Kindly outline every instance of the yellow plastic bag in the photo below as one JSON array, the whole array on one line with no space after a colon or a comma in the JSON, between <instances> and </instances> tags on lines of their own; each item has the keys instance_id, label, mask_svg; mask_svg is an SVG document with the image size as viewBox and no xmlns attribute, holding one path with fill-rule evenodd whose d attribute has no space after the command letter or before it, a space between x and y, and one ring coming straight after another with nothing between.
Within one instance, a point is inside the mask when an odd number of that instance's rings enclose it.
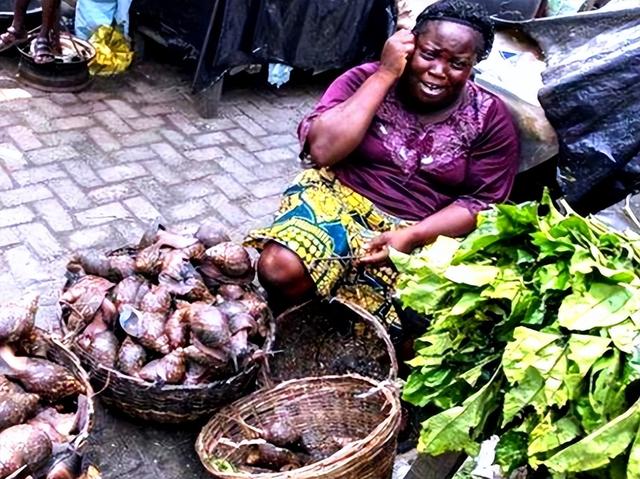
<instances>
[{"instance_id":1,"label":"yellow plastic bag","mask_svg":"<svg viewBox=\"0 0 640 479\"><path fill-rule=\"evenodd\" d=\"M124 72L130 65L133 59L133 52L130 48L128 41L122 32L117 28L113 26L102 25L90 36L89 41L96 50L96 55L89 65L90 73L93 75L108 76Z\"/></svg>"}]
</instances>

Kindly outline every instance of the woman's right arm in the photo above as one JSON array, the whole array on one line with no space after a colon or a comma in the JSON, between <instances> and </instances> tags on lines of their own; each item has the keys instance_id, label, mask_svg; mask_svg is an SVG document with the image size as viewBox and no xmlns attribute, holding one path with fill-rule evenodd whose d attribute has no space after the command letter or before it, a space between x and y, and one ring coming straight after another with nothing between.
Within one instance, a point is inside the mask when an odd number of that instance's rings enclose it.
<instances>
[{"instance_id":1,"label":"woman's right arm","mask_svg":"<svg viewBox=\"0 0 640 479\"><path fill-rule=\"evenodd\" d=\"M313 121L307 137L309 151L311 158L316 165L322 167L330 166L340 161L349 155L362 141L377 111L389 90L401 76L409 58L415 47L414 35L409 30L400 30L390 37L384 45L379 69L373 74L357 89L353 95L342 103L328 110Z\"/></svg>"}]
</instances>

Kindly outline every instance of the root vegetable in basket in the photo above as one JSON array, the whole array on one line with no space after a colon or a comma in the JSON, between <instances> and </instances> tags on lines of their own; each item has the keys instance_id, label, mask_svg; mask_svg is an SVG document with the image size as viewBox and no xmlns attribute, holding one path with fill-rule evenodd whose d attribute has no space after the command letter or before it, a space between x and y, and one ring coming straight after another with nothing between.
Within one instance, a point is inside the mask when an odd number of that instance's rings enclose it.
<instances>
[{"instance_id":1,"label":"root vegetable in basket","mask_svg":"<svg viewBox=\"0 0 640 479\"><path fill-rule=\"evenodd\" d=\"M126 374L133 376L137 376L140 370L146 362L146 353L144 349L141 345L135 343L131 338L126 337L119 349L116 366L121 371Z\"/></svg>"},{"instance_id":2,"label":"root vegetable in basket","mask_svg":"<svg viewBox=\"0 0 640 479\"><path fill-rule=\"evenodd\" d=\"M4 390L0 390L0 430L22 423L34 414L39 402L39 396L35 394L26 393L18 386L12 383L0 375L1 385Z\"/></svg>"},{"instance_id":3,"label":"root vegetable in basket","mask_svg":"<svg viewBox=\"0 0 640 479\"><path fill-rule=\"evenodd\" d=\"M167 384L179 384L184 380L186 371L186 356L183 348L178 348L162 358L152 361L143 367L139 372L139 376L143 379L150 382L160 381Z\"/></svg>"},{"instance_id":4,"label":"root vegetable in basket","mask_svg":"<svg viewBox=\"0 0 640 479\"><path fill-rule=\"evenodd\" d=\"M34 325L39 297L40 296L34 293L23 297L15 302L4 304L0 310L0 344L17 341L31 331Z\"/></svg>"},{"instance_id":5,"label":"root vegetable in basket","mask_svg":"<svg viewBox=\"0 0 640 479\"><path fill-rule=\"evenodd\" d=\"M269 469L273 471L290 470L296 469L304 466L311 458L302 454L297 454L287 449L278 447L269 443L264 444L249 446L249 450L245 458L245 462L247 465L265 468Z\"/></svg>"},{"instance_id":6,"label":"root vegetable in basket","mask_svg":"<svg viewBox=\"0 0 640 479\"><path fill-rule=\"evenodd\" d=\"M45 359L16 356L9 346L1 346L0 351L0 373L10 378L15 379L23 386L26 391L40 395L44 399L52 402L56 402L69 396L80 394L83 390L81 383L65 368Z\"/></svg>"},{"instance_id":7,"label":"root vegetable in basket","mask_svg":"<svg viewBox=\"0 0 640 479\"><path fill-rule=\"evenodd\" d=\"M27 464L31 469L35 469L43 465L50 458L52 451L52 443L48 436L40 429L32 425L21 424L6 429L0 432L0 477L5 477Z\"/></svg>"}]
</instances>

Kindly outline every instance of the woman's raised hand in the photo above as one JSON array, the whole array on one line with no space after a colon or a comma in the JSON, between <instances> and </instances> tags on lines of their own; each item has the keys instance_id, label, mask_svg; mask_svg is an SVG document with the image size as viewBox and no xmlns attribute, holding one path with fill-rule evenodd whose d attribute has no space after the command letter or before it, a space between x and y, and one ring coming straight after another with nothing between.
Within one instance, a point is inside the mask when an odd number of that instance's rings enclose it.
<instances>
[{"instance_id":1,"label":"woman's raised hand","mask_svg":"<svg viewBox=\"0 0 640 479\"><path fill-rule=\"evenodd\" d=\"M380 69L391 73L395 78L399 78L403 73L409 59L413 53L415 48L415 36L410 30L404 29L398 31L388 38L383 49L380 62L381 64Z\"/></svg>"}]
</instances>

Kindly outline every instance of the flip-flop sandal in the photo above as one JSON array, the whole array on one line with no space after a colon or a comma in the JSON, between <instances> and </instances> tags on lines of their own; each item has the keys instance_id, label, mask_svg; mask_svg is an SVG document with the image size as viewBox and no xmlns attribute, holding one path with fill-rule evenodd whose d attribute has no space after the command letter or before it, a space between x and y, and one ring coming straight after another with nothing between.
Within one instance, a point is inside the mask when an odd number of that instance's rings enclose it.
<instances>
[{"instance_id":1,"label":"flip-flop sandal","mask_svg":"<svg viewBox=\"0 0 640 479\"><path fill-rule=\"evenodd\" d=\"M23 36L19 35L15 28L10 25L4 33L0 35L0 52L5 51L13 47L20 45L24 43L28 40L26 33L23 33Z\"/></svg>"},{"instance_id":2,"label":"flip-flop sandal","mask_svg":"<svg viewBox=\"0 0 640 479\"><path fill-rule=\"evenodd\" d=\"M53 62L55 60L55 56L53 51L53 47L49 39L40 37L35 39L33 59L35 63L40 64L44 64Z\"/></svg>"}]
</instances>

